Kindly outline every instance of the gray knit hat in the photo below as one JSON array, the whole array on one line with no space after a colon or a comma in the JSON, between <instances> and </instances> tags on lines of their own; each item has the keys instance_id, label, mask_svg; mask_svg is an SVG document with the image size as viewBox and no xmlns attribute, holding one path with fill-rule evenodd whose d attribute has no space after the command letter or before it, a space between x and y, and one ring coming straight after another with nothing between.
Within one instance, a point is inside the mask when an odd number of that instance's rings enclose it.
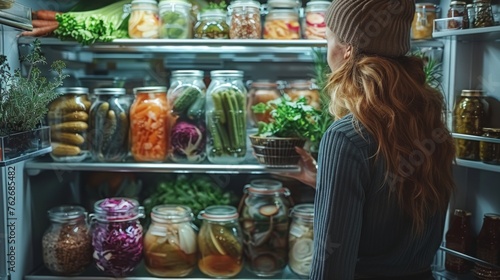
<instances>
[{"instance_id":1,"label":"gray knit hat","mask_svg":"<svg viewBox=\"0 0 500 280\"><path fill-rule=\"evenodd\" d=\"M326 12L326 21L327 25L330 29L342 42L350 44L355 48L364 53L374 54L391 57L396 57L405 55L410 50L410 31L415 9L415 0L334 0Z\"/></svg>"}]
</instances>

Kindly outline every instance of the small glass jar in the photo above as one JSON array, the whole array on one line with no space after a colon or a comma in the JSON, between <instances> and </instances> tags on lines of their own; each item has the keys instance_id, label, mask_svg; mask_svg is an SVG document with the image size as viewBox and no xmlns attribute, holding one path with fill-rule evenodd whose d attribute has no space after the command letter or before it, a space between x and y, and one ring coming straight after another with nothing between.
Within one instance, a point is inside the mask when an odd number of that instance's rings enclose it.
<instances>
[{"instance_id":1,"label":"small glass jar","mask_svg":"<svg viewBox=\"0 0 500 280\"><path fill-rule=\"evenodd\" d=\"M301 39L301 34L299 20L299 15L295 9L274 9L269 6L269 11L265 18L264 31L263 38L266 39L284 40L297 39Z\"/></svg>"},{"instance_id":2,"label":"small glass jar","mask_svg":"<svg viewBox=\"0 0 500 280\"><path fill-rule=\"evenodd\" d=\"M247 145L246 121L247 91L243 81L243 71L233 70L216 70L211 72L211 81L207 90L206 111L206 121L208 129L207 143L206 147L208 160L212 163L235 164L243 162L245 158Z\"/></svg>"},{"instance_id":3,"label":"small glass jar","mask_svg":"<svg viewBox=\"0 0 500 280\"><path fill-rule=\"evenodd\" d=\"M250 0L236 0L231 3L230 8L231 12L230 27L230 31L229 35L231 39L260 39L262 35L261 19L260 12L260 4L258 1Z\"/></svg>"},{"instance_id":4,"label":"small glass jar","mask_svg":"<svg viewBox=\"0 0 500 280\"><path fill-rule=\"evenodd\" d=\"M483 224L477 238L477 248L476 257L486 262L496 265L500 265L500 214L491 213L484 214ZM475 279L500 279L500 269L496 269L482 264L476 263L474 270Z\"/></svg>"},{"instance_id":5,"label":"small glass jar","mask_svg":"<svg viewBox=\"0 0 500 280\"><path fill-rule=\"evenodd\" d=\"M467 28L474 28L475 12L474 5L472 4L467 4L466 6L466 10L467 16L469 23L469 27Z\"/></svg>"},{"instance_id":6,"label":"small glass jar","mask_svg":"<svg viewBox=\"0 0 500 280\"><path fill-rule=\"evenodd\" d=\"M252 107L259 103L263 103L265 104L270 101L275 100L281 97L280 86L277 82L266 80L258 80L254 81L248 81L249 89L248 114L250 117L251 124L253 127L257 127L259 122L264 122L269 123L271 120L270 109L264 113L254 113Z\"/></svg>"},{"instance_id":7,"label":"small glass jar","mask_svg":"<svg viewBox=\"0 0 500 280\"><path fill-rule=\"evenodd\" d=\"M54 161L63 162L80 162L89 156L87 139L89 111L91 104L88 95L89 93L88 88L80 87L64 87L55 89L61 95L49 105L48 114L48 122L51 128L51 141L52 147L51 156Z\"/></svg>"},{"instance_id":8,"label":"small glass jar","mask_svg":"<svg viewBox=\"0 0 500 280\"><path fill-rule=\"evenodd\" d=\"M303 25L304 28L303 35L305 39L326 39L326 30L325 13L329 6L331 2L325 1L316 0L307 2L305 11L305 15Z\"/></svg>"},{"instance_id":9,"label":"small glass jar","mask_svg":"<svg viewBox=\"0 0 500 280\"><path fill-rule=\"evenodd\" d=\"M415 14L412 22L411 35L412 39L431 39L433 30L433 22L437 17L436 10L436 6L431 3L417 3L416 5Z\"/></svg>"},{"instance_id":10,"label":"small glass jar","mask_svg":"<svg viewBox=\"0 0 500 280\"><path fill-rule=\"evenodd\" d=\"M291 211L290 215L292 219L289 234L289 258L288 263L291 270L301 276L308 276L310 273L313 254L313 232L314 204L306 203L295 205Z\"/></svg>"},{"instance_id":11,"label":"small glass jar","mask_svg":"<svg viewBox=\"0 0 500 280\"><path fill-rule=\"evenodd\" d=\"M51 222L50 226L45 232L42 238L43 261L45 266L54 274L67 276L80 274L92 263L92 240L89 227L87 221L87 214L84 208L80 206L64 205L52 208L48 212L48 216Z\"/></svg>"},{"instance_id":12,"label":"small glass jar","mask_svg":"<svg viewBox=\"0 0 500 280\"><path fill-rule=\"evenodd\" d=\"M199 256L198 265L201 272L211 277L220 278L231 278L237 275L243 269L243 253L242 234L238 219L237 209L232 206L213 205L208 207L199 213L198 218L202 220L202 223L198 237Z\"/></svg>"},{"instance_id":13,"label":"small glass jar","mask_svg":"<svg viewBox=\"0 0 500 280\"><path fill-rule=\"evenodd\" d=\"M500 165L500 143L496 143L483 141L480 141L480 160L485 163L491 164ZM500 128L483 128L483 137L488 137L494 139L500 139Z\"/></svg>"},{"instance_id":14,"label":"small glass jar","mask_svg":"<svg viewBox=\"0 0 500 280\"><path fill-rule=\"evenodd\" d=\"M139 162L162 162L166 160L168 156L169 138L170 107L167 100L166 87L158 87L144 87L134 88L135 99L130 109L130 126L131 152L134 159Z\"/></svg>"},{"instance_id":15,"label":"small glass jar","mask_svg":"<svg viewBox=\"0 0 500 280\"><path fill-rule=\"evenodd\" d=\"M474 26L475 28L482 27L486 27L493 26L494 24L494 19L490 0L474 0L474 7L475 11Z\"/></svg>"},{"instance_id":16,"label":"small glass jar","mask_svg":"<svg viewBox=\"0 0 500 280\"><path fill-rule=\"evenodd\" d=\"M88 136L92 158L97 161L102 162L119 162L125 159L128 153L129 149L128 139L129 135L129 109L130 105L124 88L95 88L94 93L96 100L92 105L90 111L89 132Z\"/></svg>"},{"instance_id":17,"label":"small glass jar","mask_svg":"<svg viewBox=\"0 0 500 280\"><path fill-rule=\"evenodd\" d=\"M159 38L166 39L185 39L192 38L192 34L191 9L192 5L188 2L180 0L168 0L166 1L160 1L159 6L160 19L161 23L159 34Z\"/></svg>"},{"instance_id":18,"label":"small glass jar","mask_svg":"<svg viewBox=\"0 0 500 280\"><path fill-rule=\"evenodd\" d=\"M305 97L308 105L312 105L315 109L320 110L321 105L320 104L320 95L319 90L315 84L312 80L303 80L300 79L296 80L292 80L287 82L287 86L285 87L284 91L293 101L301 97Z\"/></svg>"},{"instance_id":19,"label":"small glass jar","mask_svg":"<svg viewBox=\"0 0 500 280\"><path fill-rule=\"evenodd\" d=\"M203 39L229 39L230 28L227 22L227 15L225 11L218 9L212 9L210 10L205 10L199 14L199 19L194 28L194 38Z\"/></svg>"},{"instance_id":20,"label":"small glass jar","mask_svg":"<svg viewBox=\"0 0 500 280\"><path fill-rule=\"evenodd\" d=\"M92 227L92 234L93 256L95 264L99 271L102 271L115 277L122 277L133 271L142 260L143 248L143 229L138 218L144 218L144 210L135 199L117 197L99 200L94 205L94 213L89 215L91 219Z\"/></svg>"},{"instance_id":21,"label":"small glass jar","mask_svg":"<svg viewBox=\"0 0 500 280\"><path fill-rule=\"evenodd\" d=\"M151 223L144 237L144 253L145 265L148 272L155 276L162 277L184 277L191 273L196 266L197 262L197 237L192 222L193 218L193 214L190 208L182 205L159 205L152 208Z\"/></svg>"},{"instance_id":22,"label":"small glass jar","mask_svg":"<svg viewBox=\"0 0 500 280\"><path fill-rule=\"evenodd\" d=\"M159 12L158 5L156 0L133 0L130 7L130 17L128 23L128 33L130 38L135 39L153 39L159 37L159 31L160 25Z\"/></svg>"},{"instance_id":23,"label":"small glass jar","mask_svg":"<svg viewBox=\"0 0 500 280\"><path fill-rule=\"evenodd\" d=\"M455 20L449 20L448 23L448 29L458 29L460 28L465 29L469 28L469 23L468 14L466 10L466 2L464 1L453 1L451 2L450 3L450 8L448 9L447 16L449 18L458 17L462 17L462 23L459 22Z\"/></svg>"},{"instance_id":24,"label":"small glass jar","mask_svg":"<svg viewBox=\"0 0 500 280\"><path fill-rule=\"evenodd\" d=\"M244 194L240 203L240 222L243 232L245 251L245 258L248 270L261 277L267 277L275 275L283 271L287 263L288 252L289 210L293 203L290 198L290 193L288 189L283 187L282 182L268 179L259 179L257 180L252 180L249 185L245 185Z\"/></svg>"},{"instance_id":25,"label":"small glass jar","mask_svg":"<svg viewBox=\"0 0 500 280\"><path fill-rule=\"evenodd\" d=\"M471 217L472 213L461 209L455 209L454 216L451 221L449 228L445 235L446 241L446 247L450 249L470 256L474 254L474 248L476 236L475 235L471 223ZM455 273L463 274L469 272L473 266L472 262L449 253L446 253L445 266L446 270Z\"/></svg>"}]
</instances>

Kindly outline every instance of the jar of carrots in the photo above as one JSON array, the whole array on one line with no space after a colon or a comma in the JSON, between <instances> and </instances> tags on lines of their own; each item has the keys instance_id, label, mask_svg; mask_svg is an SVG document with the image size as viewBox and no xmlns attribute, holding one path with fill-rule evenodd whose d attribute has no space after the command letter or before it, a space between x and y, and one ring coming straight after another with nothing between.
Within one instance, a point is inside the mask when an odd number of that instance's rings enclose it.
<instances>
[{"instance_id":1,"label":"jar of carrots","mask_svg":"<svg viewBox=\"0 0 500 280\"><path fill-rule=\"evenodd\" d=\"M135 161L142 162L164 162L168 156L169 136L170 108L167 98L166 91L166 87L156 86L142 87L134 88L135 99L130 109L130 125L131 153Z\"/></svg>"}]
</instances>

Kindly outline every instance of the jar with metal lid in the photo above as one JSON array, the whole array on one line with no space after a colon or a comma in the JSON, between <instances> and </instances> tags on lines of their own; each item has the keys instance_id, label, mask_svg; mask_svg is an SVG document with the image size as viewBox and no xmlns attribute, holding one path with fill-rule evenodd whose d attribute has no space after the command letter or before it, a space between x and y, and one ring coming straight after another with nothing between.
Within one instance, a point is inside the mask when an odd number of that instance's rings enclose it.
<instances>
[{"instance_id":1,"label":"jar with metal lid","mask_svg":"<svg viewBox=\"0 0 500 280\"><path fill-rule=\"evenodd\" d=\"M130 38L137 39L149 39L158 38L160 25L159 11L157 1L155 0L133 0L130 5L130 17L128 23L128 33Z\"/></svg>"},{"instance_id":2,"label":"jar with metal lid","mask_svg":"<svg viewBox=\"0 0 500 280\"><path fill-rule=\"evenodd\" d=\"M119 162L125 159L129 150L128 137L129 139L129 109L130 105L124 88L97 88L93 90L96 98L91 107L89 117L89 130L88 137L92 158L97 161L104 162Z\"/></svg>"},{"instance_id":3,"label":"jar with metal lid","mask_svg":"<svg viewBox=\"0 0 500 280\"><path fill-rule=\"evenodd\" d=\"M293 207L290 214L292 219L290 226L288 247L289 247L288 263L291 270L301 276L307 276L310 274L313 252L313 235L314 205L311 203L297 204Z\"/></svg>"},{"instance_id":4,"label":"jar with metal lid","mask_svg":"<svg viewBox=\"0 0 500 280\"><path fill-rule=\"evenodd\" d=\"M230 3L229 10L231 11L230 28L229 37L232 39L260 39L262 35L261 19L260 10L260 2L253 0L237 0Z\"/></svg>"},{"instance_id":5,"label":"jar with metal lid","mask_svg":"<svg viewBox=\"0 0 500 280\"><path fill-rule=\"evenodd\" d=\"M300 79L288 81L286 86L284 90L285 94L289 96L293 101L301 97L306 98L307 104L312 106L316 109L320 110L320 95L319 90L313 80L305 80Z\"/></svg>"},{"instance_id":6,"label":"jar with metal lid","mask_svg":"<svg viewBox=\"0 0 500 280\"><path fill-rule=\"evenodd\" d=\"M495 143L494 142L480 141L480 160L485 163L500 165L500 142ZM493 139L491 140L497 139L500 141L500 128L483 128L483 137L487 137Z\"/></svg>"},{"instance_id":7,"label":"jar with metal lid","mask_svg":"<svg viewBox=\"0 0 500 280\"><path fill-rule=\"evenodd\" d=\"M448 29L458 29L460 28L465 29L469 28L469 23L468 14L466 8L466 2L464 1L452 1L448 10L447 15L448 18L458 17L462 17L462 21L461 23L456 20L452 19L448 20Z\"/></svg>"},{"instance_id":8,"label":"jar with metal lid","mask_svg":"<svg viewBox=\"0 0 500 280\"><path fill-rule=\"evenodd\" d=\"M473 231L471 220L472 213L461 209L455 209L453 218L452 219L448 230L445 235L446 243L446 248L468 255L474 255L475 241L476 237ZM473 268L473 263L450 253L446 253L445 266L446 270L452 272L461 274L469 272Z\"/></svg>"},{"instance_id":9,"label":"jar with metal lid","mask_svg":"<svg viewBox=\"0 0 500 280\"><path fill-rule=\"evenodd\" d=\"M48 110L48 122L51 128L51 139L52 147L51 156L55 161L66 162L77 162L82 161L89 156L87 138L89 111L91 104L88 97L89 93L88 88L80 87L63 87L55 90L62 96L59 97L50 104Z\"/></svg>"},{"instance_id":10,"label":"jar with metal lid","mask_svg":"<svg viewBox=\"0 0 500 280\"><path fill-rule=\"evenodd\" d=\"M191 3L181 0L162 0L159 4L159 11L161 24L159 32L159 38L166 39L185 39L192 38L192 28L193 24L191 20L191 7L192 7Z\"/></svg>"},{"instance_id":11,"label":"jar with metal lid","mask_svg":"<svg viewBox=\"0 0 500 280\"><path fill-rule=\"evenodd\" d=\"M57 275L77 275L83 272L92 262L92 251L93 253L90 230L87 221L87 214L84 208L80 206L68 205L63 205L51 208L48 212L48 216L51 222L50 226L45 232L42 238L42 248L44 265L53 273Z\"/></svg>"},{"instance_id":12,"label":"jar with metal lid","mask_svg":"<svg viewBox=\"0 0 500 280\"><path fill-rule=\"evenodd\" d=\"M243 269L243 253L242 234L238 219L237 209L232 206L212 205L201 211L197 218L203 220L198 237L198 241L199 255L198 266L201 272L211 277L220 278L230 278L235 276Z\"/></svg>"},{"instance_id":13,"label":"jar with metal lid","mask_svg":"<svg viewBox=\"0 0 500 280\"><path fill-rule=\"evenodd\" d=\"M486 213L484 216L483 223L477 238L477 248L476 257L486 262L496 265L500 265L500 214ZM474 276L478 279L500 279L500 269L478 263L475 264L474 271Z\"/></svg>"},{"instance_id":14,"label":"jar with metal lid","mask_svg":"<svg viewBox=\"0 0 500 280\"><path fill-rule=\"evenodd\" d=\"M490 0L474 0L474 8L475 12L474 25L475 28L493 26L494 24L494 19Z\"/></svg>"},{"instance_id":15,"label":"jar with metal lid","mask_svg":"<svg viewBox=\"0 0 500 280\"><path fill-rule=\"evenodd\" d=\"M170 108L167 98L167 87L156 86L152 87L142 87L134 88L135 99L130 109L130 129L131 153L134 159L139 162L162 162L166 160L168 156L169 137Z\"/></svg>"},{"instance_id":16,"label":"jar with metal lid","mask_svg":"<svg viewBox=\"0 0 500 280\"><path fill-rule=\"evenodd\" d=\"M433 23L437 16L436 9L436 5L429 3L417 3L416 5L415 14L412 22L411 35L412 39L431 39L433 30Z\"/></svg>"},{"instance_id":17,"label":"jar with metal lid","mask_svg":"<svg viewBox=\"0 0 500 280\"><path fill-rule=\"evenodd\" d=\"M307 2L305 10L305 15L303 25L304 30L303 35L305 39L326 39L326 30L325 13L329 6L331 2L327 1L316 0Z\"/></svg>"},{"instance_id":18,"label":"jar with metal lid","mask_svg":"<svg viewBox=\"0 0 500 280\"><path fill-rule=\"evenodd\" d=\"M239 204L240 222L243 231L244 249L245 259L248 269L260 277L267 277L275 275L283 271L287 263L288 252L289 210L293 205L289 191L280 181L268 179L257 179L252 181L244 187L244 194Z\"/></svg>"},{"instance_id":19,"label":"jar with metal lid","mask_svg":"<svg viewBox=\"0 0 500 280\"><path fill-rule=\"evenodd\" d=\"M230 28L227 22L227 16L226 12L220 9L212 9L203 11L199 15L199 19L194 28L194 38L203 39L229 39Z\"/></svg>"},{"instance_id":20,"label":"jar with metal lid","mask_svg":"<svg viewBox=\"0 0 500 280\"><path fill-rule=\"evenodd\" d=\"M172 109L172 114L175 120L170 131L170 142L171 146L169 150L170 159L175 162L188 163L198 163L206 160L206 136L205 113L205 98L206 88L203 80L205 72L197 70L179 70L172 72L171 83L168 93L168 99Z\"/></svg>"},{"instance_id":21,"label":"jar with metal lid","mask_svg":"<svg viewBox=\"0 0 500 280\"><path fill-rule=\"evenodd\" d=\"M483 132L482 130L487 121L489 106L483 95L483 90L462 90L460 98L456 104L454 110L454 132L459 133L481 136ZM455 139L456 143L456 153L458 158L472 160L479 160L479 141L460 139Z\"/></svg>"},{"instance_id":22,"label":"jar with metal lid","mask_svg":"<svg viewBox=\"0 0 500 280\"><path fill-rule=\"evenodd\" d=\"M166 204L153 207L151 214L151 223L144 237L144 257L146 270L154 276L163 277L184 277L191 273L196 266L197 262L197 237L196 232L192 223L193 218L193 214L190 208L182 205L172 205Z\"/></svg>"},{"instance_id":23,"label":"jar with metal lid","mask_svg":"<svg viewBox=\"0 0 500 280\"><path fill-rule=\"evenodd\" d=\"M263 38L266 39L301 39L301 34L299 16L299 11L300 3L294 0L268 0L268 11L265 17L264 31Z\"/></svg>"},{"instance_id":24,"label":"jar with metal lid","mask_svg":"<svg viewBox=\"0 0 500 280\"><path fill-rule=\"evenodd\" d=\"M207 158L212 163L231 164L235 164L243 162L245 158L247 145L246 121L247 91L243 81L243 71L233 70L215 70L211 72L211 81L207 89L206 112L206 121L208 129L207 142Z\"/></svg>"},{"instance_id":25,"label":"jar with metal lid","mask_svg":"<svg viewBox=\"0 0 500 280\"><path fill-rule=\"evenodd\" d=\"M254 113L252 107L260 103L266 104L267 102L275 100L281 97L280 86L277 82L266 80L257 80L255 81L249 81L249 90L248 115L250 116L251 126L257 127L258 122L265 122L267 123L271 121L271 116L270 114L271 110L267 110L266 112L262 113Z\"/></svg>"},{"instance_id":26,"label":"jar with metal lid","mask_svg":"<svg viewBox=\"0 0 500 280\"><path fill-rule=\"evenodd\" d=\"M135 199L120 197L101 199L94 204L94 213L89 215L91 222L92 234L93 256L97 269L115 277L122 277L133 271L142 260L143 248L143 228L139 220L144 217L144 210Z\"/></svg>"}]
</instances>

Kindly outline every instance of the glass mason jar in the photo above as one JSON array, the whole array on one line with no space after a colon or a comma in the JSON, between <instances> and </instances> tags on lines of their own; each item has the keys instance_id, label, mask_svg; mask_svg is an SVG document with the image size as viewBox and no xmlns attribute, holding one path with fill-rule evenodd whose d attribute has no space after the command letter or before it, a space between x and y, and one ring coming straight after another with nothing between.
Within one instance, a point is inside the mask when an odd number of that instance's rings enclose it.
<instances>
[{"instance_id":1,"label":"glass mason jar","mask_svg":"<svg viewBox=\"0 0 500 280\"><path fill-rule=\"evenodd\" d=\"M198 237L199 258L198 265L201 272L211 277L220 278L230 278L235 276L243 269L243 250L241 230L238 220L237 208L230 206L215 205L208 207L199 213L198 218L202 220L202 223Z\"/></svg>"},{"instance_id":2,"label":"glass mason jar","mask_svg":"<svg viewBox=\"0 0 500 280\"><path fill-rule=\"evenodd\" d=\"M290 193L288 189L283 187L280 181L265 179L258 179L250 181L250 184L245 186L244 194L240 202L239 212L240 214L240 222L243 232L245 251L245 258L248 269L257 275L263 277L275 275L283 271L287 263L288 249L289 217L289 209L293 204L290 197Z\"/></svg>"},{"instance_id":3,"label":"glass mason jar","mask_svg":"<svg viewBox=\"0 0 500 280\"><path fill-rule=\"evenodd\" d=\"M158 87L144 87L134 88L135 99L130 109L130 124L131 146L131 152L134 159L139 162L161 162L165 161L168 155L169 139L169 132L170 110L166 93L166 87Z\"/></svg>"},{"instance_id":4,"label":"glass mason jar","mask_svg":"<svg viewBox=\"0 0 500 280\"><path fill-rule=\"evenodd\" d=\"M262 103L266 104L269 101L275 100L281 97L280 85L276 82L271 81L267 80L258 80L256 81L248 81L249 89L248 96L249 94L248 107L248 113L250 117L251 125L257 127L259 122L265 122L267 123L271 121L271 116L270 114L271 110L269 110L264 113L254 113L252 107L257 104Z\"/></svg>"},{"instance_id":5,"label":"glass mason jar","mask_svg":"<svg viewBox=\"0 0 500 280\"><path fill-rule=\"evenodd\" d=\"M203 11L199 14L199 18L200 18L194 27L194 38L203 39L229 39L229 35L230 29L226 19L227 19L227 15L225 11L218 9L212 9Z\"/></svg>"},{"instance_id":6,"label":"glass mason jar","mask_svg":"<svg viewBox=\"0 0 500 280\"><path fill-rule=\"evenodd\" d=\"M284 40L297 39L301 39L301 33L299 19L299 14L295 8L278 9L272 7L270 1L268 1L269 11L265 18L263 38L266 39Z\"/></svg>"},{"instance_id":7,"label":"glass mason jar","mask_svg":"<svg viewBox=\"0 0 500 280\"><path fill-rule=\"evenodd\" d=\"M171 146L169 150L170 159L175 162L186 163L198 163L206 160L206 136L205 113L205 98L206 88L203 80L205 72L196 70L179 70L172 72L171 83L168 93L168 99L172 109L172 114L175 120L170 133L170 142Z\"/></svg>"},{"instance_id":8,"label":"glass mason jar","mask_svg":"<svg viewBox=\"0 0 500 280\"><path fill-rule=\"evenodd\" d=\"M486 123L487 119L489 106L485 99L481 90L462 90L461 96L454 108L454 132L458 133L482 136L482 130ZM477 141L461 139L455 139L456 143L456 152L458 158L472 160L479 160L479 142Z\"/></svg>"},{"instance_id":9,"label":"glass mason jar","mask_svg":"<svg viewBox=\"0 0 500 280\"><path fill-rule=\"evenodd\" d=\"M469 21L469 28L474 28L475 12L474 5L472 4L467 4L466 7L467 16Z\"/></svg>"},{"instance_id":10,"label":"glass mason jar","mask_svg":"<svg viewBox=\"0 0 500 280\"><path fill-rule=\"evenodd\" d=\"M191 20L191 9L192 5L188 2L180 0L169 0L165 1L160 1L159 5L159 9L160 17L161 24L159 32L159 38L168 39L185 39L192 38L192 28L193 24Z\"/></svg>"},{"instance_id":11,"label":"glass mason jar","mask_svg":"<svg viewBox=\"0 0 500 280\"><path fill-rule=\"evenodd\" d=\"M460 23L455 20L449 20L448 23L448 29L458 29L460 28L465 29L469 28L469 23L468 14L466 8L466 2L464 1L452 1L448 10L447 15L448 18L458 17L462 17L462 23L460 27Z\"/></svg>"},{"instance_id":12,"label":"glass mason jar","mask_svg":"<svg viewBox=\"0 0 500 280\"><path fill-rule=\"evenodd\" d=\"M317 0L313 1L307 2L305 11L305 15L303 25L304 30L303 35L305 39L326 39L326 30L325 13L329 6L331 2Z\"/></svg>"},{"instance_id":13,"label":"glass mason jar","mask_svg":"<svg viewBox=\"0 0 500 280\"><path fill-rule=\"evenodd\" d=\"M301 276L309 276L311 268L313 253L313 230L314 208L314 204L308 203L300 204L294 206L290 214L292 218L289 234L289 266L292 271Z\"/></svg>"},{"instance_id":14,"label":"glass mason jar","mask_svg":"<svg viewBox=\"0 0 500 280\"><path fill-rule=\"evenodd\" d=\"M89 130L88 137L92 158L97 161L104 162L119 162L125 159L129 150L128 142L129 132L129 109L130 105L124 88L97 88L93 91L96 98L90 109Z\"/></svg>"},{"instance_id":15,"label":"glass mason jar","mask_svg":"<svg viewBox=\"0 0 500 280\"><path fill-rule=\"evenodd\" d=\"M89 111L91 104L88 95L89 93L88 88L80 87L64 87L55 89L61 96L49 104L48 115L48 122L51 128L51 139L52 147L51 156L54 161L65 162L76 162L83 161L88 155L88 147L87 138Z\"/></svg>"},{"instance_id":16,"label":"glass mason jar","mask_svg":"<svg viewBox=\"0 0 500 280\"><path fill-rule=\"evenodd\" d=\"M312 80L298 80L294 80L287 82L287 86L285 87L284 91L293 101L301 97L305 97L308 105L312 105L315 109L319 110L321 109L320 100L320 94L318 88Z\"/></svg>"},{"instance_id":17,"label":"glass mason jar","mask_svg":"<svg viewBox=\"0 0 500 280\"><path fill-rule=\"evenodd\" d=\"M142 206L134 199L118 197L101 199L94 204L94 213L89 215L91 219L92 227L92 234L93 256L97 269L115 277L122 277L133 271L142 260L143 248L143 229L138 218L144 218L144 211Z\"/></svg>"},{"instance_id":18,"label":"glass mason jar","mask_svg":"<svg viewBox=\"0 0 500 280\"><path fill-rule=\"evenodd\" d=\"M229 8L231 11L230 28L229 37L232 39L260 39L262 35L261 19L260 12L260 4L258 1L250 0L237 0L232 2Z\"/></svg>"},{"instance_id":19,"label":"glass mason jar","mask_svg":"<svg viewBox=\"0 0 500 280\"><path fill-rule=\"evenodd\" d=\"M490 0L474 0L474 11L475 9L474 26L475 28L493 26L494 24L494 19Z\"/></svg>"},{"instance_id":20,"label":"glass mason jar","mask_svg":"<svg viewBox=\"0 0 500 280\"><path fill-rule=\"evenodd\" d=\"M476 257L491 264L498 265L500 264L500 215L498 214L488 213L484 215L483 223L477 239L477 248ZM484 265L476 263L474 270L475 279L500 279L500 270Z\"/></svg>"},{"instance_id":21,"label":"glass mason jar","mask_svg":"<svg viewBox=\"0 0 500 280\"><path fill-rule=\"evenodd\" d=\"M412 39L431 39L433 30L433 21L437 18L436 7L433 3L417 3L416 5L415 14L412 22L411 35Z\"/></svg>"},{"instance_id":22,"label":"glass mason jar","mask_svg":"<svg viewBox=\"0 0 500 280\"><path fill-rule=\"evenodd\" d=\"M160 25L159 12L158 5L156 0L133 0L130 7L130 17L128 23L128 33L131 39L154 39L159 37L159 31Z\"/></svg>"},{"instance_id":23,"label":"glass mason jar","mask_svg":"<svg viewBox=\"0 0 500 280\"><path fill-rule=\"evenodd\" d=\"M48 212L48 216L51 222L50 226L45 232L42 238L43 261L45 266L54 274L67 276L80 274L92 263L92 241L89 227L87 223L87 214L84 208L79 206L64 205L52 208Z\"/></svg>"},{"instance_id":24,"label":"glass mason jar","mask_svg":"<svg viewBox=\"0 0 500 280\"><path fill-rule=\"evenodd\" d=\"M195 267L197 262L197 236L192 223L193 217L193 213L189 207L178 205L159 205L152 208L151 223L144 237L144 255L146 270L153 275L160 277L183 277L191 273Z\"/></svg>"},{"instance_id":25,"label":"glass mason jar","mask_svg":"<svg viewBox=\"0 0 500 280\"><path fill-rule=\"evenodd\" d=\"M485 163L500 165L500 143L495 143L483 141L480 141L480 160ZM500 139L500 128L483 128L483 137L488 137L494 139Z\"/></svg>"},{"instance_id":26,"label":"glass mason jar","mask_svg":"<svg viewBox=\"0 0 500 280\"><path fill-rule=\"evenodd\" d=\"M468 255L474 255L475 236L471 224L471 212L459 209L455 209L453 219L445 236L446 242L446 247L455 251ZM473 268L473 263L457 256L447 253L446 254L445 267L448 271L461 274L469 272Z\"/></svg>"},{"instance_id":27,"label":"glass mason jar","mask_svg":"<svg viewBox=\"0 0 500 280\"><path fill-rule=\"evenodd\" d=\"M246 124L246 103L247 93L246 88L243 82L243 72L235 70L216 70L211 72L211 81L207 90L206 113L206 122L208 127L207 146L207 158L212 163L235 164L243 162L245 158L247 145Z\"/></svg>"}]
</instances>

